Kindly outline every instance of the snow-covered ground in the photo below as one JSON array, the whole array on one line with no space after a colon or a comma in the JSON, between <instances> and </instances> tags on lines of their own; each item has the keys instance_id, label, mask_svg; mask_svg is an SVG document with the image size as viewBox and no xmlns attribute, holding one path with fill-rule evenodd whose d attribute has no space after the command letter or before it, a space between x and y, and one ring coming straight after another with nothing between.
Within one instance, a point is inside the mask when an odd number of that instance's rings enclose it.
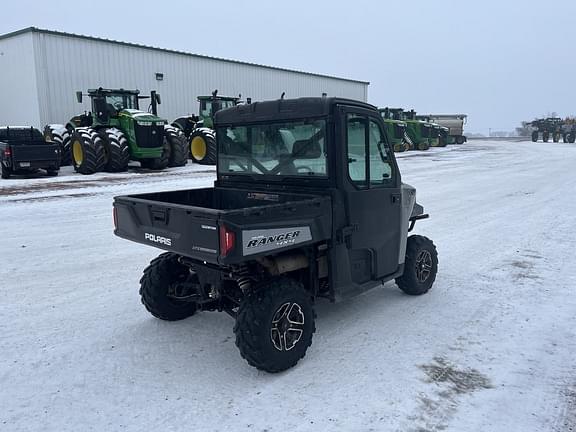
<instances>
[{"instance_id":1,"label":"snow-covered ground","mask_svg":"<svg viewBox=\"0 0 576 432\"><path fill-rule=\"evenodd\" d=\"M392 283L343 304L318 303L317 333L306 357L292 370L274 376L260 372L243 362L234 344L232 319L225 314L201 313L185 321L170 323L153 319L140 304L137 287L142 269L160 251L116 238L112 232L112 197L119 194L209 186L214 178L214 169L192 165L155 174L138 172L81 176L65 169L58 178L12 179L0 182L0 431L441 431L566 431L576 427L576 145L474 141L465 145L398 155L404 181L418 187L418 198L432 218L417 224L416 232L432 237L438 247L440 264L436 285L428 295L414 298L402 294Z\"/></svg>"}]
</instances>

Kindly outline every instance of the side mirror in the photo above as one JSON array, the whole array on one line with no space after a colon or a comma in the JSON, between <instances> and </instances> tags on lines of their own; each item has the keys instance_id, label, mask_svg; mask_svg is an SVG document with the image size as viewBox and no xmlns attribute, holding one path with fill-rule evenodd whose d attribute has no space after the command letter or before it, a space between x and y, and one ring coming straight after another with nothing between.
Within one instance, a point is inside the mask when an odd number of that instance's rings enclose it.
<instances>
[{"instance_id":1,"label":"side mirror","mask_svg":"<svg viewBox=\"0 0 576 432\"><path fill-rule=\"evenodd\" d=\"M78 103L82 103L83 97L82 91L77 91L76 94L76 96Z\"/></svg>"},{"instance_id":2,"label":"side mirror","mask_svg":"<svg viewBox=\"0 0 576 432\"><path fill-rule=\"evenodd\" d=\"M156 93L155 96L156 102L158 105L161 104L161 99L160 94Z\"/></svg>"}]
</instances>

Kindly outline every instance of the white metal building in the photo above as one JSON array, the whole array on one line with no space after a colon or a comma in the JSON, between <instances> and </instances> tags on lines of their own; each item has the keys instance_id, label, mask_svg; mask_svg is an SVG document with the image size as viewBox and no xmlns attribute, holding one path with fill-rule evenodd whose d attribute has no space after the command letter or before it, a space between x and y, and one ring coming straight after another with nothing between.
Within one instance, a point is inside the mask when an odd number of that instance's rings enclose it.
<instances>
[{"instance_id":1,"label":"white metal building","mask_svg":"<svg viewBox=\"0 0 576 432\"><path fill-rule=\"evenodd\" d=\"M158 113L168 120L198 111L197 95L210 95L215 88L220 95L251 97L253 101L279 98L282 92L286 92L286 97L319 96L323 93L366 101L368 82L353 80L217 58L134 44L40 29L32 27L0 36L0 124L42 126L48 123L64 123L74 115L91 108L87 99L82 106L76 102L75 91L98 87L138 89L144 94L156 89L163 99Z\"/></svg>"}]
</instances>

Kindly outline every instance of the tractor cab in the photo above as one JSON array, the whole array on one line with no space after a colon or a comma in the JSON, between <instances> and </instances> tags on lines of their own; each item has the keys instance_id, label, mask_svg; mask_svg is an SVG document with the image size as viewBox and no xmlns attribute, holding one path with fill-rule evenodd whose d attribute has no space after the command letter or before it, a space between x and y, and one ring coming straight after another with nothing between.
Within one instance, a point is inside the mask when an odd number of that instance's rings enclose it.
<instances>
[{"instance_id":1,"label":"tractor cab","mask_svg":"<svg viewBox=\"0 0 576 432\"><path fill-rule=\"evenodd\" d=\"M202 127L213 128L213 118L215 113L221 110L233 107L240 103L240 97L217 96L217 90L215 90L211 96L198 96L198 100L200 104L199 111L199 121L196 127Z\"/></svg>"},{"instance_id":2,"label":"tractor cab","mask_svg":"<svg viewBox=\"0 0 576 432\"><path fill-rule=\"evenodd\" d=\"M140 110L139 100L143 99L152 99L147 111L157 117L157 105L161 103L159 94L154 91L151 92L150 96L141 96L139 90L110 89L101 88L88 90L87 96L91 99L92 114L87 114L83 117L92 117L90 126L107 125L119 118L122 112L131 115ZM76 94L78 102L82 103L84 94L79 90ZM88 119L79 119L82 123L86 123Z\"/></svg>"}]
</instances>

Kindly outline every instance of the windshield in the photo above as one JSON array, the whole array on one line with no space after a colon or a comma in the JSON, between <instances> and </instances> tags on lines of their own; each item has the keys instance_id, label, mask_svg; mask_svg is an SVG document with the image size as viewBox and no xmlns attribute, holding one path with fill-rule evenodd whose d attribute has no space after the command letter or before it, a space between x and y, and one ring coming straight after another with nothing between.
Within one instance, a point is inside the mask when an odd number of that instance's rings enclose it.
<instances>
[{"instance_id":1,"label":"windshield","mask_svg":"<svg viewBox=\"0 0 576 432\"><path fill-rule=\"evenodd\" d=\"M219 128L217 134L220 147L218 169L220 174L239 174L283 176L318 176L325 177L327 173L327 164L325 140L326 130L326 120L314 120L312 121L297 121L259 125Z\"/></svg>"},{"instance_id":2,"label":"windshield","mask_svg":"<svg viewBox=\"0 0 576 432\"><path fill-rule=\"evenodd\" d=\"M201 117L210 117L216 112L220 110L229 108L235 106L236 104L234 100L217 100L215 101L211 100L200 100L200 113Z\"/></svg>"},{"instance_id":3,"label":"windshield","mask_svg":"<svg viewBox=\"0 0 576 432\"><path fill-rule=\"evenodd\" d=\"M117 111L125 109L138 109L137 102L137 96L132 94L117 94L115 95L106 95L106 102L109 107L113 107Z\"/></svg>"}]
</instances>

